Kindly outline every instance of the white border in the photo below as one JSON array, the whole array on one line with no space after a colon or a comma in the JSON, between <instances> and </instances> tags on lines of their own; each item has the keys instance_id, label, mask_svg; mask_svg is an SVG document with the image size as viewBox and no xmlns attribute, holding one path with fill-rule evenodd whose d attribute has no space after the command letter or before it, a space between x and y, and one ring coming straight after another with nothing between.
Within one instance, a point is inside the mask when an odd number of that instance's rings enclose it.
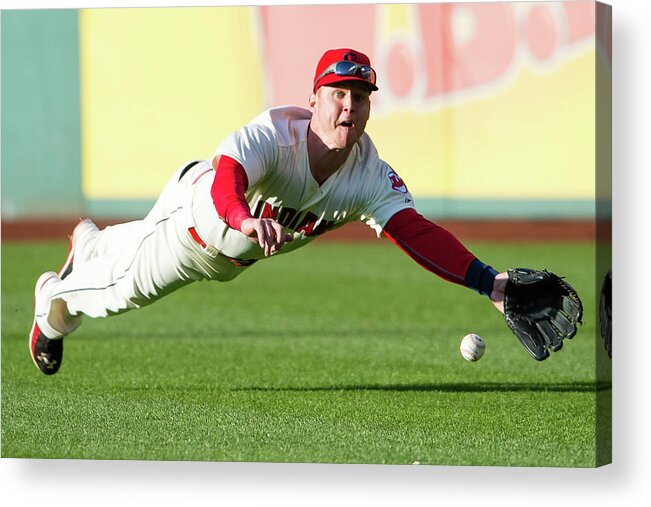
<instances>
[{"instance_id":1,"label":"white border","mask_svg":"<svg viewBox=\"0 0 651 507\"><path fill-rule=\"evenodd\" d=\"M649 91L648 52L651 47L648 0L613 0L613 107L614 231L613 235L615 308L614 385L614 464L601 469L551 469L390 466L136 462L115 462L60 460L0 460L0 479L3 504L18 507L43 504L49 507L157 505L162 506L197 505L308 505L312 506L363 505L518 506L583 505L600 506L649 504L651 420L649 416L651 380L645 352L649 347L648 300L648 269L640 269L648 264L643 238L649 236L649 173L651 169L648 138ZM126 1L56 1L57 8L128 6ZM0 8L52 8L51 1L0 0ZM162 0L136 2L138 6L175 6L183 3ZM224 3L195 0L188 5L213 5ZM257 1L246 4L274 3Z\"/></svg>"}]
</instances>

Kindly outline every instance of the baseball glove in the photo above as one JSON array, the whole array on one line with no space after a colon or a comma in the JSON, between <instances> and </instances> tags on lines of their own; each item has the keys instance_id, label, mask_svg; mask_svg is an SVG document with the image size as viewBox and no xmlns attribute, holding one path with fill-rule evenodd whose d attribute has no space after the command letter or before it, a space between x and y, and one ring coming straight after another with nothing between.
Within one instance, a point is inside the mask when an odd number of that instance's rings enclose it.
<instances>
[{"instance_id":1,"label":"baseball glove","mask_svg":"<svg viewBox=\"0 0 651 507\"><path fill-rule=\"evenodd\" d=\"M609 270L605 277L600 296L600 303L599 312L601 333L609 357L612 358L612 277L611 270Z\"/></svg>"},{"instance_id":2,"label":"baseball glove","mask_svg":"<svg viewBox=\"0 0 651 507\"><path fill-rule=\"evenodd\" d=\"M561 349L565 338L571 339L577 333L577 324L581 324L583 309L581 301L576 291L560 277L546 270L536 270L524 268L508 269L508 281L505 288L504 301L504 315L506 323L532 357L541 362L549 356L548 348L555 352Z\"/></svg>"}]
</instances>

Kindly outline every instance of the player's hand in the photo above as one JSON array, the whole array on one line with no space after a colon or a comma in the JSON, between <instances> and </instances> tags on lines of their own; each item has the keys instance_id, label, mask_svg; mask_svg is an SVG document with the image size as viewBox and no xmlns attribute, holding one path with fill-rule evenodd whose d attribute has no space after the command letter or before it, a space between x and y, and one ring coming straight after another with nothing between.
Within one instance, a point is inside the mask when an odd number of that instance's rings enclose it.
<instances>
[{"instance_id":1,"label":"player's hand","mask_svg":"<svg viewBox=\"0 0 651 507\"><path fill-rule=\"evenodd\" d=\"M272 219L268 218L256 219L258 218L247 218L241 222L241 232L247 236L252 241L258 244L263 249L265 257L267 257L278 251L282 247L284 243L289 242L293 240L293 235L286 233L282 225Z\"/></svg>"},{"instance_id":2,"label":"player's hand","mask_svg":"<svg viewBox=\"0 0 651 507\"><path fill-rule=\"evenodd\" d=\"M505 290L508 280L508 272L504 272L498 274L495 279L492 291L490 295L490 298L497 310L504 314L504 300Z\"/></svg>"}]
</instances>

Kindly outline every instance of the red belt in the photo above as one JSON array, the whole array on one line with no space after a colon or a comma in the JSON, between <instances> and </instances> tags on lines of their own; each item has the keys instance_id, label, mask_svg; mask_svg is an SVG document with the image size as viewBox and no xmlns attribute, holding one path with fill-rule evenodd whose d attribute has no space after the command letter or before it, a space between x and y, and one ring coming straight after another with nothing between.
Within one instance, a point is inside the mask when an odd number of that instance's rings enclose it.
<instances>
[{"instance_id":1,"label":"red belt","mask_svg":"<svg viewBox=\"0 0 651 507\"><path fill-rule=\"evenodd\" d=\"M257 262L257 259L242 260L240 259L232 258L221 253L218 253L219 256L225 258L238 267L244 267L249 266ZM208 246L203 239L199 235L194 227L189 227L188 231L192 238L197 243L204 249Z\"/></svg>"}]
</instances>

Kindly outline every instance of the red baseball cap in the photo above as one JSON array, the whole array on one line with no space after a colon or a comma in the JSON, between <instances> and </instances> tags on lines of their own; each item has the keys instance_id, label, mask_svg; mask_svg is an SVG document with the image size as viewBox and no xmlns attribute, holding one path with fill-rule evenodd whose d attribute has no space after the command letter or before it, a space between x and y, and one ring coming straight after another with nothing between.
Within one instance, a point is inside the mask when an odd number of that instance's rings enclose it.
<instances>
[{"instance_id":1,"label":"red baseball cap","mask_svg":"<svg viewBox=\"0 0 651 507\"><path fill-rule=\"evenodd\" d=\"M366 84L373 92L379 90L375 84L375 72L371 67L370 60L367 55L353 49L347 48L341 48L339 49L331 49L325 52L318 63L315 71L313 92L316 92L320 86L349 81L359 81ZM332 65L339 62L351 62L363 66L369 67L372 74L372 79L368 79L362 76L361 72L357 72L353 75L343 75L333 72L323 75L324 72Z\"/></svg>"}]
</instances>

